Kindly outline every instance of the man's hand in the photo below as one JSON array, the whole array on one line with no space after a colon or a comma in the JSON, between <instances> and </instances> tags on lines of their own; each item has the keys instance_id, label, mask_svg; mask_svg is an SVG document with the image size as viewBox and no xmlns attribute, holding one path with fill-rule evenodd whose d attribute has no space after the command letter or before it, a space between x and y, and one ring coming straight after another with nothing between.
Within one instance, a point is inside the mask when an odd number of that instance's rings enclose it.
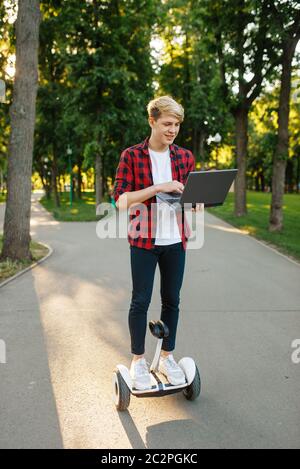
<instances>
[{"instance_id":1,"label":"man's hand","mask_svg":"<svg viewBox=\"0 0 300 469\"><path fill-rule=\"evenodd\" d=\"M191 211L194 212L203 211L204 209L204 203L197 203L195 208L192 208Z\"/></svg>"},{"instance_id":2,"label":"man's hand","mask_svg":"<svg viewBox=\"0 0 300 469\"><path fill-rule=\"evenodd\" d=\"M155 185L156 191L159 192L170 193L175 192L180 194L182 193L184 189L184 185L180 182L176 180L174 180L172 181Z\"/></svg>"}]
</instances>

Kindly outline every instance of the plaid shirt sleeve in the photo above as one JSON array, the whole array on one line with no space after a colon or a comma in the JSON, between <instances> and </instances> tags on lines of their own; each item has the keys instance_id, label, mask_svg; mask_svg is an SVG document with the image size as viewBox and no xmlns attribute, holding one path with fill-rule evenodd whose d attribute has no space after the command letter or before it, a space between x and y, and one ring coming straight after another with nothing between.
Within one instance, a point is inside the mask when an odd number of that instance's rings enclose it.
<instances>
[{"instance_id":1,"label":"plaid shirt sleeve","mask_svg":"<svg viewBox=\"0 0 300 469\"><path fill-rule=\"evenodd\" d=\"M113 192L113 197L116 203L119 198L119 196L125 192L131 192L134 187L134 179L131 156L128 151L124 150L121 155L119 163L117 168L116 173Z\"/></svg>"}]
</instances>

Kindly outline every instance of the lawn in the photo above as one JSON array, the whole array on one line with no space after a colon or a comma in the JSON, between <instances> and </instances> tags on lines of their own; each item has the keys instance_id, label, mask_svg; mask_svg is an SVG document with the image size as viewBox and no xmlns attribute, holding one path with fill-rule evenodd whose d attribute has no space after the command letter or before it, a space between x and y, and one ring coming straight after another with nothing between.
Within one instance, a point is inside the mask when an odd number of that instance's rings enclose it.
<instances>
[{"instance_id":1,"label":"lawn","mask_svg":"<svg viewBox=\"0 0 300 469\"><path fill-rule=\"evenodd\" d=\"M95 205L95 192L82 192L82 197L80 201L77 197L73 198L72 207L70 205L70 192L64 192L60 194L60 207L56 207L52 196L50 200L48 200L45 195L40 201L43 206L50 212L51 212L56 220L61 221L94 221L99 220L102 216L96 216ZM108 202L108 198L106 196L102 202Z\"/></svg>"},{"instance_id":2,"label":"lawn","mask_svg":"<svg viewBox=\"0 0 300 469\"><path fill-rule=\"evenodd\" d=\"M19 272L23 270L27 267L34 263L38 260L46 256L48 252L48 248L36 242L32 241L30 245L30 249L33 257L33 261L13 261L7 260L0 263L0 283ZM3 237L0 233L0 252L2 251Z\"/></svg>"},{"instance_id":3,"label":"lawn","mask_svg":"<svg viewBox=\"0 0 300 469\"><path fill-rule=\"evenodd\" d=\"M211 213L221 218L234 226L246 231L251 235L272 245L282 252L295 258L300 261L300 194L284 194L284 201L283 209L284 219L284 227L281 233L269 233L268 228L269 217L270 211L271 193L264 193L249 191L247 193L247 203L248 215L241 217L234 216L234 193L229 193L223 206L207 209Z\"/></svg>"}]
</instances>

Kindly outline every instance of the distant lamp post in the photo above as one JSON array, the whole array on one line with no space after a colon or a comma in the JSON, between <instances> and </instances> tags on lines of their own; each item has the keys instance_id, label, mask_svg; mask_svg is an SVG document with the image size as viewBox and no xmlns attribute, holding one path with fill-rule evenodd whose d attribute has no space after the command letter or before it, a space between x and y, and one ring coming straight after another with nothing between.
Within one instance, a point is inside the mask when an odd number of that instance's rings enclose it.
<instances>
[{"instance_id":1,"label":"distant lamp post","mask_svg":"<svg viewBox=\"0 0 300 469\"><path fill-rule=\"evenodd\" d=\"M218 133L217 133L214 138L214 142L217 144L216 147L216 169L218 166L219 151L221 140L222 142L222 138L220 134Z\"/></svg>"},{"instance_id":2,"label":"distant lamp post","mask_svg":"<svg viewBox=\"0 0 300 469\"><path fill-rule=\"evenodd\" d=\"M218 161L219 145L222 140L222 138L220 134L218 133L216 133L214 137L212 137L210 136L207 141L209 145L212 142L216 143L216 168L218 165Z\"/></svg>"},{"instance_id":3,"label":"distant lamp post","mask_svg":"<svg viewBox=\"0 0 300 469\"><path fill-rule=\"evenodd\" d=\"M213 137L213 141L216 143L220 143L222 139L221 135L219 133L215 133L217 134Z\"/></svg>"},{"instance_id":4,"label":"distant lamp post","mask_svg":"<svg viewBox=\"0 0 300 469\"><path fill-rule=\"evenodd\" d=\"M69 161L69 165L70 181L70 207L72 207L73 199L73 186L72 169L72 163L71 158L72 154L72 150L68 144L67 153Z\"/></svg>"},{"instance_id":5,"label":"distant lamp post","mask_svg":"<svg viewBox=\"0 0 300 469\"><path fill-rule=\"evenodd\" d=\"M49 160L48 159L47 157L44 157L42 160L44 164L43 165L44 171L45 169L44 173L46 176L46 185L47 183L47 175L49 175L48 166L48 164L47 164ZM51 171L50 174L51 176Z\"/></svg>"},{"instance_id":6,"label":"distant lamp post","mask_svg":"<svg viewBox=\"0 0 300 469\"><path fill-rule=\"evenodd\" d=\"M6 86L5 82L1 79L0 80L0 102L2 103L6 103L6 98L5 100L6 92Z\"/></svg>"}]
</instances>

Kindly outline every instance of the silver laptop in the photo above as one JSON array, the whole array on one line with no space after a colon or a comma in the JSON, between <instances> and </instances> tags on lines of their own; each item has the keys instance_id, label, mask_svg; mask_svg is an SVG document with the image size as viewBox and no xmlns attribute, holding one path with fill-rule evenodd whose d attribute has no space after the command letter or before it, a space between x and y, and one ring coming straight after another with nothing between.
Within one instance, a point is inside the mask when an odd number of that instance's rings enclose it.
<instances>
[{"instance_id":1,"label":"silver laptop","mask_svg":"<svg viewBox=\"0 0 300 469\"><path fill-rule=\"evenodd\" d=\"M197 171L190 172L182 194L179 194L175 192L169 193L160 192L156 194L159 199L171 205L178 204L178 203L182 206L185 204L191 204L194 206L198 203L204 203L204 207L210 207L222 205L224 202L228 192L237 174L238 169L229 169L225 170Z\"/></svg>"}]
</instances>

